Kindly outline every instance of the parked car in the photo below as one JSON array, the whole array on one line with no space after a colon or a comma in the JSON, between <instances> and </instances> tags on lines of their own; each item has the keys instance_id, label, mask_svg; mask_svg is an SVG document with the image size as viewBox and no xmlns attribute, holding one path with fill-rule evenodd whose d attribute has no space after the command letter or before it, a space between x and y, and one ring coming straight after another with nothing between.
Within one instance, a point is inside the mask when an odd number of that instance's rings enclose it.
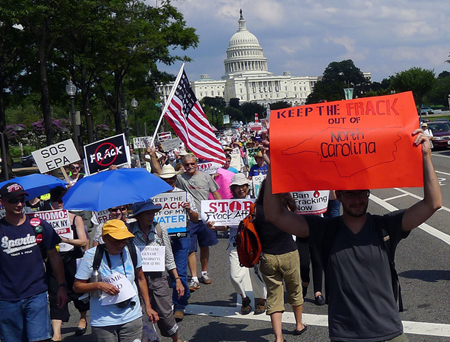
<instances>
[{"instance_id":1,"label":"parked car","mask_svg":"<svg viewBox=\"0 0 450 342\"><path fill-rule=\"evenodd\" d=\"M429 106L422 105L421 110L421 114L432 114L434 113L432 109L433 108L427 107Z\"/></svg>"},{"instance_id":2,"label":"parked car","mask_svg":"<svg viewBox=\"0 0 450 342\"><path fill-rule=\"evenodd\" d=\"M27 156L21 158L21 164L25 167L32 167L35 163L34 157L31 154Z\"/></svg>"},{"instance_id":3,"label":"parked car","mask_svg":"<svg viewBox=\"0 0 450 342\"><path fill-rule=\"evenodd\" d=\"M432 122L442 122L449 123L449 120L447 119L436 119Z\"/></svg>"},{"instance_id":4,"label":"parked car","mask_svg":"<svg viewBox=\"0 0 450 342\"><path fill-rule=\"evenodd\" d=\"M450 145L450 123L446 122L430 122L429 124L428 122L428 127L433 133L433 144L434 148L448 148Z\"/></svg>"}]
</instances>

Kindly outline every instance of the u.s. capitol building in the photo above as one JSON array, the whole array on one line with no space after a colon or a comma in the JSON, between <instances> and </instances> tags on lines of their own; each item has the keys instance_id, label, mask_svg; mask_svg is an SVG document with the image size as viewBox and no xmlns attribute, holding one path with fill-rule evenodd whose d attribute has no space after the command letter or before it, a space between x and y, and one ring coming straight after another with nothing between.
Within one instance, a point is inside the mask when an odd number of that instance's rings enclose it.
<instances>
[{"instance_id":1,"label":"u.s. capitol building","mask_svg":"<svg viewBox=\"0 0 450 342\"><path fill-rule=\"evenodd\" d=\"M265 104L281 101L287 102L294 106L303 105L319 78L315 76L293 76L287 71L280 76L274 76L268 69L267 59L263 54L263 50L256 36L247 30L245 20L241 11L238 31L230 38L229 45L226 51L228 57L224 60L225 74L221 80L213 80L206 74L202 75L200 80L192 81L191 85L198 100L207 97L223 97L228 104L231 98L237 98L242 102L254 102ZM158 90L165 103L174 83L159 85Z\"/></svg>"}]
</instances>

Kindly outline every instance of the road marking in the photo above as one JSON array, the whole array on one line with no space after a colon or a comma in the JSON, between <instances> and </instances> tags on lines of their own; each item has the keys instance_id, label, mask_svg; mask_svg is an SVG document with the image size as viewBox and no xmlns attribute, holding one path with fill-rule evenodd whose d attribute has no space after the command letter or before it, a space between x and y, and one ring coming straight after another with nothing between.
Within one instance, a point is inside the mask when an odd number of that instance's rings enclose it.
<instances>
[{"instance_id":1,"label":"road marking","mask_svg":"<svg viewBox=\"0 0 450 342\"><path fill-rule=\"evenodd\" d=\"M394 196L389 198L383 199L386 201L390 201L395 199L405 197L409 195L405 193L397 196Z\"/></svg>"},{"instance_id":2,"label":"road marking","mask_svg":"<svg viewBox=\"0 0 450 342\"><path fill-rule=\"evenodd\" d=\"M270 322L270 316L265 314L255 315L252 313L248 315L242 315L238 313L240 307L223 307L203 305L189 304L186 308L185 314L190 315L200 315L218 317L241 319ZM427 323L423 322L407 321L402 321L405 333L410 334L445 337L450 337L450 324ZM326 327L328 326L328 315L309 314L303 313L302 318L303 322L308 325ZM283 323L290 323L295 324L295 318L293 312L284 312L282 318Z\"/></svg>"},{"instance_id":3,"label":"road marking","mask_svg":"<svg viewBox=\"0 0 450 342\"><path fill-rule=\"evenodd\" d=\"M419 200L421 200L424 198L415 194L400 188L395 188L395 190L396 190L403 193L403 194L408 195ZM438 210L443 210L449 212L450 212L450 208L448 208L444 206L443 206ZM402 197L402 195L398 195L400 196L388 198L384 200L385 201L390 201L388 200L394 199L398 197ZM373 197L371 193L371 198ZM383 200L382 200L378 198L381 201L383 201ZM393 209L396 210L398 209Z\"/></svg>"},{"instance_id":4,"label":"road marking","mask_svg":"<svg viewBox=\"0 0 450 342\"><path fill-rule=\"evenodd\" d=\"M441 240L450 245L450 236L432 227L425 223L423 223L418 227L431 235L436 237ZM394 211L399 209L374 195L371 195L370 198L372 200L389 211ZM448 212L448 207L447 210Z\"/></svg>"},{"instance_id":5,"label":"road marking","mask_svg":"<svg viewBox=\"0 0 450 342\"><path fill-rule=\"evenodd\" d=\"M435 153L431 154L434 156L432 157L437 157L450 158L450 156L448 156L440 154L433 154Z\"/></svg>"}]
</instances>

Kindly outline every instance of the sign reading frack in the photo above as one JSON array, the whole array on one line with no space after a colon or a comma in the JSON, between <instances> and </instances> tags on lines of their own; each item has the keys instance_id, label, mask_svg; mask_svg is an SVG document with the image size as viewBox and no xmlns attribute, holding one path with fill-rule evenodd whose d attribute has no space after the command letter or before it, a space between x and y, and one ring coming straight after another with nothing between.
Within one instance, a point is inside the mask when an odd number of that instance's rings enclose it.
<instances>
[{"instance_id":1,"label":"sign reading frack","mask_svg":"<svg viewBox=\"0 0 450 342\"><path fill-rule=\"evenodd\" d=\"M48 146L39 150L32 152L32 155L41 173L49 172L53 170L70 164L81 160L72 140L69 139L53 145Z\"/></svg>"},{"instance_id":2,"label":"sign reading frack","mask_svg":"<svg viewBox=\"0 0 450 342\"><path fill-rule=\"evenodd\" d=\"M130 163L126 150L126 146L124 134L120 134L106 139L101 140L91 144L84 146L85 157L87 166L90 174L96 173L100 171L108 169L112 165L121 166Z\"/></svg>"}]
</instances>

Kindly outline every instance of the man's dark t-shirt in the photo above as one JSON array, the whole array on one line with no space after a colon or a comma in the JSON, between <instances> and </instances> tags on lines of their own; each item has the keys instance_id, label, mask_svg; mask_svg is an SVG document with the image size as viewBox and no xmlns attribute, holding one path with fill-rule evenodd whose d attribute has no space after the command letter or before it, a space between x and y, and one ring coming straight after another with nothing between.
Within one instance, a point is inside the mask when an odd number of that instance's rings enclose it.
<instances>
[{"instance_id":1,"label":"man's dark t-shirt","mask_svg":"<svg viewBox=\"0 0 450 342\"><path fill-rule=\"evenodd\" d=\"M325 271L328 285L329 311L328 309L330 339L337 341L357 342L355 341L374 342L391 339L399 335L404 331L394 296L388 255L375 227L375 222L371 214L367 214L367 221L359 233L355 234L344 224L342 219L333 222L339 222L339 228L330 252L327 269ZM404 211L398 211L383 216L383 222L392 242L396 246L400 240L409 234L402 232L402 220ZM321 253L322 241L327 224L332 221L318 217L311 216L305 217L310 228L310 237Z\"/></svg>"}]
</instances>

